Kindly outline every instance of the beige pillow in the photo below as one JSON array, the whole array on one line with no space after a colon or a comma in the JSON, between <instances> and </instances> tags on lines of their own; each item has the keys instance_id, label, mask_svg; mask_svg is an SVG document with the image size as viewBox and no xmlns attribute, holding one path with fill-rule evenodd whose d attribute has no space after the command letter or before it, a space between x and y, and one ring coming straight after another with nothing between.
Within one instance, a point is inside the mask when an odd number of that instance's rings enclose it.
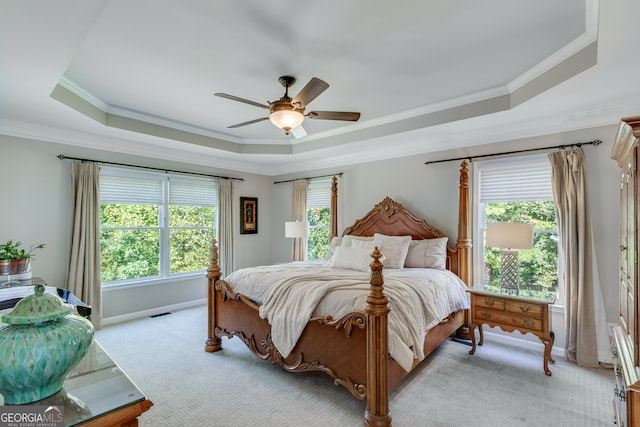
<instances>
[{"instance_id":1,"label":"beige pillow","mask_svg":"<svg viewBox=\"0 0 640 427\"><path fill-rule=\"evenodd\" d=\"M330 267L333 268L348 269L362 271L366 272L370 270L370 264L373 260L370 250L365 248L355 248L343 246L338 246L335 250L333 257L331 258Z\"/></svg>"},{"instance_id":2,"label":"beige pillow","mask_svg":"<svg viewBox=\"0 0 640 427\"><path fill-rule=\"evenodd\" d=\"M408 268L431 268L443 270L446 268L446 249L448 240L447 236L442 238L439 238L411 241L405 261L404 266Z\"/></svg>"},{"instance_id":3,"label":"beige pillow","mask_svg":"<svg viewBox=\"0 0 640 427\"><path fill-rule=\"evenodd\" d=\"M404 267L407 254L411 240L411 236L391 236L375 233L373 241L373 246L377 246L384 257L384 261L383 262L384 268L393 269L400 269Z\"/></svg>"}]
</instances>

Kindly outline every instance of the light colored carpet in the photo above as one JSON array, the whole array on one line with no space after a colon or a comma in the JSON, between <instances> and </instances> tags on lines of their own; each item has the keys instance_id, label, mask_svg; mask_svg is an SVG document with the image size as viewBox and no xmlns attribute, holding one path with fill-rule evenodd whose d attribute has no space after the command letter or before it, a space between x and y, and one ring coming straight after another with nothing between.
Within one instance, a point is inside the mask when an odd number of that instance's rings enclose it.
<instances>
[{"instance_id":1,"label":"light colored carpet","mask_svg":"<svg viewBox=\"0 0 640 427\"><path fill-rule=\"evenodd\" d=\"M362 426L365 403L354 398L344 388L334 386L330 377L319 373L292 374L255 357L239 339L223 339L223 352L204 353L206 334L206 307L202 306L154 318L149 318L108 326L96 333L97 340L155 405L139 418L141 426L279 426L298 426L323 427ZM485 345L478 348L474 356L468 355L469 346L453 341L447 341L391 394L390 409L394 426L613 426L611 401L614 379L612 370L580 368L556 357L557 362L550 366L554 376L546 377L542 369L542 354L488 341L485 336Z\"/></svg>"}]
</instances>

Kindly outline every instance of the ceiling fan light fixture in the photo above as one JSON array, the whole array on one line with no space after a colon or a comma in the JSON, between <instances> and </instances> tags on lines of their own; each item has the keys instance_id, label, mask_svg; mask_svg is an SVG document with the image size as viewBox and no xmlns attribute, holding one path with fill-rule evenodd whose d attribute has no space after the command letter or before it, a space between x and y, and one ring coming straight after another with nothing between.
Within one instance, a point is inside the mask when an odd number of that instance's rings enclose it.
<instances>
[{"instance_id":1,"label":"ceiling fan light fixture","mask_svg":"<svg viewBox=\"0 0 640 427\"><path fill-rule=\"evenodd\" d=\"M290 130L299 126L304 120L304 116L302 112L296 109L291 109L287 110L283 109L274 111L270 114L269 118L272 123L279 128L283 129L288 136Z\"/></svg>"}]
</instances>

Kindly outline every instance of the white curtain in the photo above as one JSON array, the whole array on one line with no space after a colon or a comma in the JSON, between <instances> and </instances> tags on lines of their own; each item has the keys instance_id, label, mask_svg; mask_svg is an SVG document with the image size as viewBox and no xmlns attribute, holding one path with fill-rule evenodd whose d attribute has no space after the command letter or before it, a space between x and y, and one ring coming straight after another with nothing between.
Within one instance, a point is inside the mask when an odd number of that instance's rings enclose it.
<instances>
[{"instance_id":1,"label":"white curtain","mask_svg":"<svg viewBox=\"0 0 640 427\"><path fill-rule=\"evenodd\" d=\"M71 193L70 197L71 207L70 248L68 256L69 262L67 278L67 289L84 302L92 306L91 320L96 329L100 329L102 317L101 302L101 279L100 222L99 199L99 166L95 163L72 162L71 167Z\"/></svg>"},{"instance_id":2,"label":"white curtain","mask_svg":"<svg viewBox=\"0 0 640 427\"><path fill-rule=\"evenodd\" d=\"M293 182L293 188L292 217L292 221L306 221L307 209L307 196L308 180L304 179L300 179ZM292 238L292 261L304 261L306 258L306 238Z\"/></svg>"},{"instance_id":3,"label":"white curtain","mask_svg":"<svg viewBox=\"0 0 640 427\"><path fill-rule=\"evenodd\" d=\"M218 197L219 203L218 226L218 232L220 265L222 278L234 271L234 257L233 212L232 208L233 202L233 180L229 179L220 179L218 182Z\"/></svg>"},{"instance_id":4,"label":"white curtain","mask_svg":"<svg viewBox=\"0 0 640 427\"><path fill-rule=\"evenodd\" d=\"M582 148L550 153L549 158L552 168L552 186L559 230L565 294L565 349L568 360L581 366L598 366L600 361L608 361L609 345L604 305L598 273L592 229L588 209L585 176L585 160Z\"/></svg>"}]
</instances>

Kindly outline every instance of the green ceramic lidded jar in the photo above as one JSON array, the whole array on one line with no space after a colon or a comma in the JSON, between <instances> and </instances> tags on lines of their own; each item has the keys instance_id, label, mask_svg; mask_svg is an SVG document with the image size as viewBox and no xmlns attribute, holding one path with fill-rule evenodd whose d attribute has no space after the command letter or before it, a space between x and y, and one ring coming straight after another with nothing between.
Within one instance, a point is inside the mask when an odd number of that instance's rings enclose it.
<instances>
[{"instance_id":1,"label":"green ceramic lidded jar","mask_svg":"<svg viewBox=\"0 0 640 427\"><path fill-rule=\"evenodd\" d=\"M44 292L45 286L38 283L35 287L35 293L24 298L17 304L11 313L2 316L1 320L7 325L0 325L0 393L4 398L5 404L21 404L30 403L52 395L60 390L69 371L80 362L90 347L94 334L94 328L90 321L80 316L72 314L72 309L55 296Z\"/></svg>"}]
</instances>

